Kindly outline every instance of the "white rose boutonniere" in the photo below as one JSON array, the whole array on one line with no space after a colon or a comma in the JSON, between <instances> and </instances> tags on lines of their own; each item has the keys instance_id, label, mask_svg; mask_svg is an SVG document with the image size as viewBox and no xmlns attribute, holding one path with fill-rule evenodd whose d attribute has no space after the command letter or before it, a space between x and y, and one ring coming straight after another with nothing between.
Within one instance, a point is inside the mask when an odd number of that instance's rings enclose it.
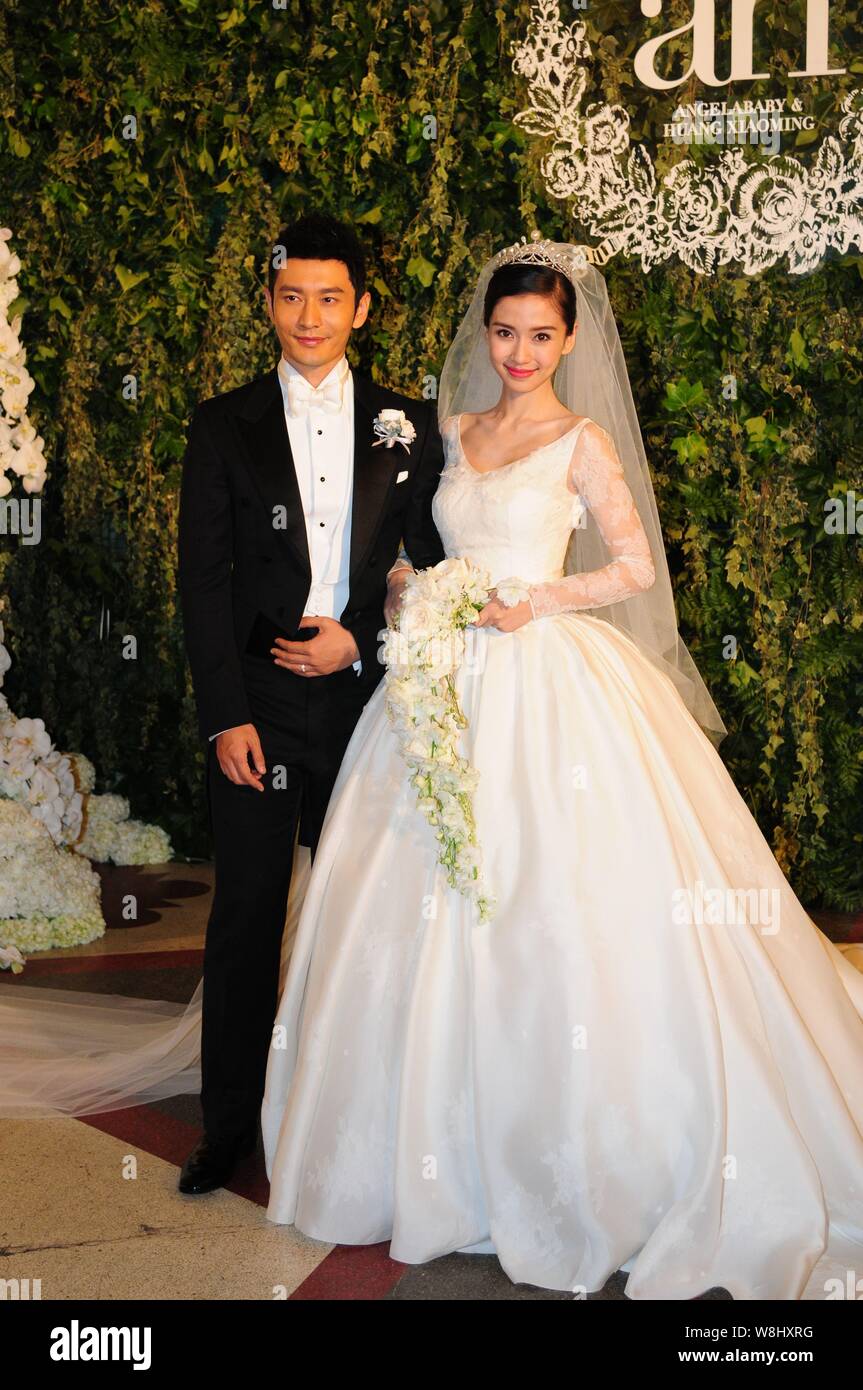
<instances>
[{"instance_id":1,"label":"white rose boutonniere","mask_svg":"<svg viewBox=\"0 0 863 1390\"><path fill-rule=\"evenodd\" d=\"M404 411L391 408L380 410L373 422L374 433L380 437L374 441L373 447L383 445L390 449L397 443L401 444L408 453L416 437L415 427L407 418Z\"/></svg>"}]
</instances>

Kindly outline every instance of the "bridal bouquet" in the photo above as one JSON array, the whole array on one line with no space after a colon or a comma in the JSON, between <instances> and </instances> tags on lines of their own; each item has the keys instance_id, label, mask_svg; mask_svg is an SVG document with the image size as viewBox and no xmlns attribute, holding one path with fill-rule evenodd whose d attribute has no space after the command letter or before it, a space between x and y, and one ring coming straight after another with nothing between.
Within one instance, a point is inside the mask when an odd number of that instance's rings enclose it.
<instances>
[{"instance_id":1,"label":"bridal bouquet","mask_svg":"<svg viewBox=\"0 0 863 1390\"><path fill-rule=\"evenodd\" d=\"M465 655L465 629L487 602L491 586L489 576L463 559L449 559L425 571L408 577L396 626L384 632L382 656L387 668L385 706L419 797L417 801L440 841L439 862L445 868L448 882L476 905L481 922L492 916L493 902L483 883L472 801L478 774L458 751L459 734L468 724L460 706L453 678Z\"/></svg>"}]
</instances>

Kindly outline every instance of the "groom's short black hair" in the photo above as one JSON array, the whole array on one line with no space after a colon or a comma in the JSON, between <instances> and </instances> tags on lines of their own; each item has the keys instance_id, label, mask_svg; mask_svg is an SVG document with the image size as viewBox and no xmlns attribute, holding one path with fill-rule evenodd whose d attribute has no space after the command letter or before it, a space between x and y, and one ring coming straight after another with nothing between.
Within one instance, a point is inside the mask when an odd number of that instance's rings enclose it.
<instances>
[{"instance_id":1,"label":"groom's short black hair","mask_svg":"<svg viewBox=\"0 0 863 1390\"><path fill-rule=\"evenodd\" d=\"M359 301L366 289L365 255L359 239L352 228L331 215L320 212L313 212L304 215L282 228L271 249L268 270L268 285L272 295L278 273L287 258L310 259L334 259L345 263L355 294L355 302Z\"/></svg>"}]
</instances>

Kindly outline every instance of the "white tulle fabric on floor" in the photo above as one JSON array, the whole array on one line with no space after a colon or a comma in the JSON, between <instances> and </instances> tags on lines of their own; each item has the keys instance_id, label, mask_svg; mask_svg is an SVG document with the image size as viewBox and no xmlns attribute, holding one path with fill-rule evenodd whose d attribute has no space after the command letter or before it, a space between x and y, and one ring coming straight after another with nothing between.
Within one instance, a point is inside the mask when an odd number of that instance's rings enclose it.
<instances>
[{"instance_id":1,"label":"white tulle fabric on floor","mask_svg":"<svg viewBox=\"0 0 863 1390\"><path fill-rule=\"evenodd\" d=\"M556 611L509 633L483 627L455 680L467 723L462 750L480 775L474 810L485 875L498 906L491 922L477 922L467 899L447 884L433 831L418 807L379 688L366 707L347 751L329 808L278 1013L262 1116L272 1219L334 1244L389 1242L392 1259L418 1264L453 1251L495 1252L511 1280L558 1290L597 1290L621 1267L632 1298L688 1299L718 1285L740 1299L798 1299L853 1261L863 1269L863 977L807 916L711 742L688 711L675 685L625 634L588 612ZM452 420L444 430L448 459L433 509L448 554L466 557L501 578L552 584L561 576L571 508L571 437L487 475L471 469Z\"/></svg>"},{"instance_id":2,"label":"white tulle fabric on floor","mask_svg":"<svg viewBox=\"0 0 863 1390\"><path fill-rule=\"evenodd\" d=\"M101 1113L200 1090L201 981L187 1005L121 996L29 986L23 976L0 983L0 1117L40 1118ZM283 943L281 976L284 980L310 870L308 849L297 846Z\"/></svg>"}]
</instances>

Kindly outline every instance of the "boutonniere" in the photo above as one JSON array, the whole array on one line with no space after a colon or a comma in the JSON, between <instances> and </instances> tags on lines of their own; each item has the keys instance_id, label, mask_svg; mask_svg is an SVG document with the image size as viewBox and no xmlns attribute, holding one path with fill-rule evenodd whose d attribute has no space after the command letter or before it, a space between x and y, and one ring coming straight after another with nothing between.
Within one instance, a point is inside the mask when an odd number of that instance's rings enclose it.
<instances>
[{"instance_id":1,"label":"boutonniere","mask_svg":"<svg viewBox=\"0 0 863 1390\"><path fill-rule=\"evenodd\" d=\"M410 447L416 437L415 426L406 418L405 411L389 408L380 411L373 421L374 433L380 437L376 439L372 447L383 445L391 449L398 442L410 453Z\"/></svg>"}]
</instances>

